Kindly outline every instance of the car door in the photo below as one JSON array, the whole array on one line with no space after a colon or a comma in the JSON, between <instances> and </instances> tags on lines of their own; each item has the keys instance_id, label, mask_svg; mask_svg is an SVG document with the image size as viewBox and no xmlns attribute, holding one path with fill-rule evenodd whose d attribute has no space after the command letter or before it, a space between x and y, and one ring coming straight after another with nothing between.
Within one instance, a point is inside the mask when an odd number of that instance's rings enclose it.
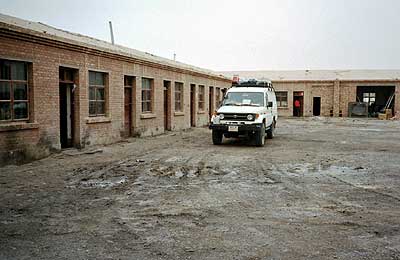
<instances>
[{"instance_id":1,"label":"car door","mask_svg":"<svg viewBox=\"0 0 400 260\"><path fill-rule=\"evenodd\" d=\"M276 99L276 95L273 91L269 93L269 99L270 103L272 100L273 104L273 107L271 113L272 111L272 118L276 117L275 118L276 121L278 117L278 111Z\"/></svg>"},{"instance_id":2,"label":"car door","mask_svg":"<svg viewBox=\"0 0 400 260\"><path fill-rule=\"evenodd\" d=\"M267 92L265 92L265 99L266 115L266 122L267 122L266 126L269 126L271 124L273 117L273 107L268 107L268 103L273 100L269 97L269 93Z\"/></svg>"}]
</instances>

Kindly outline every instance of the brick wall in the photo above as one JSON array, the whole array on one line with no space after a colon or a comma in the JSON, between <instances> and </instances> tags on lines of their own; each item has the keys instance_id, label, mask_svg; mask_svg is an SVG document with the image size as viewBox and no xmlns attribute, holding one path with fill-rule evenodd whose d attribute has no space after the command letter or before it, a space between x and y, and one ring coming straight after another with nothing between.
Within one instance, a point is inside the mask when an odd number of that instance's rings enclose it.
<instances>
[{"instance_id":1,"label":"brick wall","mask_svg":"<svg viewBox=\"0 0 400 260\"><path fill-rule=\"evenodd\" d=\"M60 150L59 79L59 67L64 67L77 69L74 108L74 145L80 148L87 145L112 143L120 140L124 134L124 75L136 76L133 98L132 125L134 135L142 136L159 134L164 132L164 107L163 80L171 80L170 110L172 130L178 130L190 127L190 84L201 85L205 85L205 110L195 114L197 127L207 124L209 120L208 90L209 86L224 88L230 87L230 81L210 78L206 76L196 76L180 72L161 69L114 59L59 48L55 46L44 46L40 44L12 39L0 36L0 58L5 59L26 61L31 63L31 70L32 78L30 84L32 97L31 102L31 115L30 122L38 125L29 129L19 130L14 127L8 128L17 123L0 123L0 157L9 159L9 154L13 151L26 151L33 147L42 147L47 151ZM105 117L97 118L89 117L88 86L89 70L107 73L107 113ZM141 100L142 77L153 79L153 110L151 115L142 115ZM174 94L175 81L184 83L184 113L175 113ZM196 110L198 106L196 101Z\"/></svg>"},{"instance_id":2,"label":"brick wall","mask_svg":"<svg viewBox=\"0 0 400 260\"><path fill-rule=\"evenodd\" d=\"M298 91L304 91L304 116L313 116L313 97L321 97L321 116L330 116L330 111L333 110L333 116L339 116L340 111L343 117L348 117L348 102L357 102L357 86L396 86L396 97L400 97L400 83L396 81L381 81L377 80L376 82L367 81L324 81L304 82L300 81L296 82L272 82L276 91L288 91L288 108L279 108L278 112L280 116L293 116L293 92ZM395 101L395 111L400 112L400 101Z\"/></svg>"}]
</instances>

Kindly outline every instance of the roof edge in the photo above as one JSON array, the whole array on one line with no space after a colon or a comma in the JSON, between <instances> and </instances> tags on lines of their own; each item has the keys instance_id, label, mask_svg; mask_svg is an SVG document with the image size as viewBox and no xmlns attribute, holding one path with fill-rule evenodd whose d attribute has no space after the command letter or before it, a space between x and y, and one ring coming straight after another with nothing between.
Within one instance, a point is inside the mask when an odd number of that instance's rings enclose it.
<instances>
[{"instance_id":1,"label":"roof edge","mask_svg":"<svg viewBox=\"0 0 400 260\"><path fill-rule=\"evenodd\" d=\"M50 26L40 22L33 22L15 17L6 15L0 13L0 30L6 34L11 32L32 37L37 37L48 40L48 43L52 42L58 47L57 42L65 45L82 47L84 48L96 50L100 53L107 53L124 57L139 61L142 61L148 66L156 65L158 68L160 64L165 69L169 69L175 71L179 71L186 73L193 74L197 76L201 75L218 80L229 82L232 82L229 78L214 71L171 60L155 55L119 45L113 45L110 43L92 37L70 32ZM64 34L70 36L70 38L62 37L56 33ZM48 28L53 31L52 33L45 30L39 30ZM38 25L39 29L33 29L31 28ZM100 45L93 44L93 42L98 42ZM86 39L88 42L83 41Z\"/></svg>"}]
</instances>

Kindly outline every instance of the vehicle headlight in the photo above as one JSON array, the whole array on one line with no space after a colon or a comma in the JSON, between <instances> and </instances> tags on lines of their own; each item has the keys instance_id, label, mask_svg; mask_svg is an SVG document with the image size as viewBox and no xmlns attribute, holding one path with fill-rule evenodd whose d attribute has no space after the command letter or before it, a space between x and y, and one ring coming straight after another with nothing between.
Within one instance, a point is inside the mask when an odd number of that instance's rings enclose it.
<instances>
[{"instance_id":1,"label":"vehicle headlight","mask_svg":"<svg viewBox=\"0 0 400 260\"><path fill-rule=\"evenodd\" d=\"M224 118L224 114L219 114L219 117L222 121Z\"/></svg>"},{"instance_id":2,"label":"vehicle headlight","mask_svg":"<svg viewBox=\"0 0 400 260\"><path fill-rule=\"evenodd\" d=\"M252 121L254 120L254 115L250 114L248 115L247 116L247 120Z\"/></svg>"}]
</instances>

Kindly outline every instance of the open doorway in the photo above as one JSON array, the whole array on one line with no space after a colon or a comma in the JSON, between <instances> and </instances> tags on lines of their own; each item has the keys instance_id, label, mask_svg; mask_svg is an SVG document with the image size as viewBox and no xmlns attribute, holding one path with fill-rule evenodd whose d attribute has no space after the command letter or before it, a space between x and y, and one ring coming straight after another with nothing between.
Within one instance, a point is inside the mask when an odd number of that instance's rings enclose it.
<instances>
[{"instance_id":1,"label":"open doorway","mask_svg":"<svg viewBox=\"0 0 400 260\"><path fill-rule=\"evenodd\" d=\"M303 116L304 98L304 92L302 91L298 91L293 93L293 116L297 117L301 117Z\"/></svg>"},{"instance_id":2,"label":"open doorway","mask_svg":"<svg viewBox=\"0 0 400 260\"><path fill-rule=\"evenodd\" d=\"M313 97L313 116L320 116L321 114L321 97Z\"/></svg>"},{"instance_id":3,"label":"open doorway","mask_svg":"<svg viewBox=\"0 0 400 260\"><path fill-rule=\"evenodd\" d=\"M357 86L357 101L366 103L368 107L368 113L370 117L377 117L379 113L384 113L386 109L391 109L393 115L395 103L395 86Z\"/></svg>"},{"instance_id":4,"label":"open doorway","mask_svg":"<svg viewBox=\"0 0 400 260\"><path fill-rule=\"evenodd\" d=\"M195 101L196 92L196 88L195 84L190 84L190 121L191 127L195 127L196 126L195 117L195 110L196 106Z\"/></svg>"},{"instance_id":5,"label":"open doorway","mask_svg":"<svg viewBox=\"0 0 400 260\"><path fill-rule=\"evenodd\" d=\"M74 108L75 110L74 101L74 93L76 85L75 80L77 76L77 70L68 68L60 67L59 72L59 107L60 129L60 140L61 148L67 148L73 146L74 138Z\"/></svg>"},{"instance_id":6,"label":"open doorway","mask_svg":"<svg viewBox=\"0 0 400 260\"><path fill-rule=\"evenodd\" d=\"M164 127L165 131L170 131L171 129L171 101L170 103L171 95L171 81L164 81L163 89L164 97Z\"/></svg>"}]
</instances>

